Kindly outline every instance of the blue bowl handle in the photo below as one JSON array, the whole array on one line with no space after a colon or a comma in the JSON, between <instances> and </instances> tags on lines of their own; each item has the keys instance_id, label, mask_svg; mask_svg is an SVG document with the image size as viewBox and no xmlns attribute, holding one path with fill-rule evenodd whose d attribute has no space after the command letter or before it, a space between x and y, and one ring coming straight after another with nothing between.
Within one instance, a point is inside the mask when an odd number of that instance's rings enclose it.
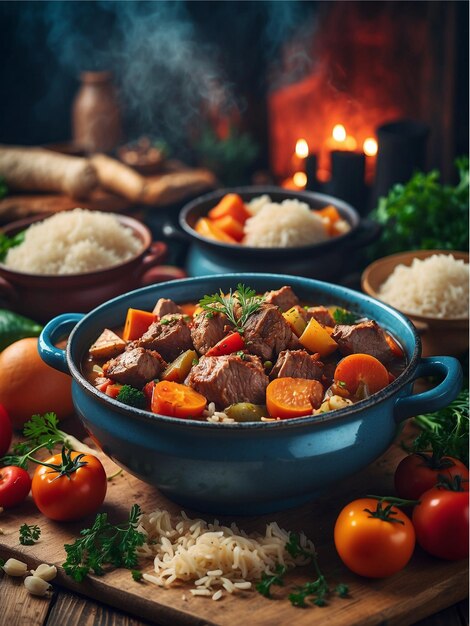
<instances>
[{"instance_id":1,"label":"blue bowl handle","mask_svg":"<svg viewBox=\"0 0 470 626\"><path fill-rule=\"evenodd\" d=\"M437 386L430 390L417 394L399 398L396 402L394 410L394 418L397 423L401 422L408 418L424 413L433 412L445 407L456 398L462 386L463 375L461 366L458 360L452 357L439 356L439 357L422 358L414 372L413 381L420 377L440 375L443 379Z\"/></svg>"},{"instance_id":2,"label":"blue bowl handle","mask_svg":"<svg viewBox=\"0 0 470 626\"><path fill-rule=\"evenodd\" d=\"M56 347L55 343L68 334L84 316L84 314L74 313L65 313L54 318L46 324L39 337L38 348L40 356L46 364L66 374L70 374L69 368L67 363L65 350Z\"/></svg>"}]
</instances>

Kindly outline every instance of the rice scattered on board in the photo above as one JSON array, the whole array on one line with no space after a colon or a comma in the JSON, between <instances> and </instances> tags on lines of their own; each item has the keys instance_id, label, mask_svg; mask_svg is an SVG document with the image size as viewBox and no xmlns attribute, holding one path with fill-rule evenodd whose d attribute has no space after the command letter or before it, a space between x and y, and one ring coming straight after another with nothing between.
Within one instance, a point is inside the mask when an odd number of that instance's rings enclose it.
<instances>
[{"instance_id":1,"label":"rice scattered on board","mask_svg":"<svg viewBox=\"0 0 470 626\"><path fill-rule=\"evenodd\" d=\"M295 199L287 199L280 203L268 202L269 196L262 196L251 201L248 209L255 214L245 222L245 237L242 245L257 247L291 247L308 245L326 241L329 237L322 218L310 209L308 205Z\"/></svg>"},{"instance_id":2,"label":"rice scattered on board","mask_svg":"<svg viewBox=\"0 0 470 626\"><path fill-rule=\"evenodd\" d=\"M260 580L263 573L274 574L277 565L282 564L290 568L307 563L303 557L294 559L287 551L285 547L290 535L275 522L267 524L264 535L258 534L247 534L233 523L230 527L222 525L216 519L212 524L200 519L190 519L184 512L172 518L169 511L158 509L152 513L143 515L137 529L147 536L147 542L137 550L142 557L154 557L154 573L143 573L143 579L165 588L179 582L191 582L195 585L190 591L191 595L212 597L216 601L220 599L224 592L235 593L252 588L252 583ZM299 539L301 546L313 552L315 546L300 532Z\"/></svg>"},{"instance_id":3,"label":"rice scattered on board","mask_svg":"<svg viewBox=\"0 0 470 626\"><path fill-rule=\"evenodd\" d=\"M115 215L78 208L71 211L61 212L30 226L26 231L24 242L9 250L4 262L7 266L15 270L33 274L46 274L59 275L91 272L116 265L133 257L142 249L142 242L134 236L130 229L120 224Z\"/></svg>"},{"instance_id":4,"label":"rice scattered on board","mask_svg":"<svg viewBox=\"0 0 470 626\"><path fill-rule=\"evenodd\" d=\"M407 313L443 319L456 318L467 318L469 314L469 265L462 260L455 259L452 255L444 254L435 254L423 260L415 258L410 266L398 265L386 281L382 284L378 296L385 302Z\"/></svg>"}]
</instances>

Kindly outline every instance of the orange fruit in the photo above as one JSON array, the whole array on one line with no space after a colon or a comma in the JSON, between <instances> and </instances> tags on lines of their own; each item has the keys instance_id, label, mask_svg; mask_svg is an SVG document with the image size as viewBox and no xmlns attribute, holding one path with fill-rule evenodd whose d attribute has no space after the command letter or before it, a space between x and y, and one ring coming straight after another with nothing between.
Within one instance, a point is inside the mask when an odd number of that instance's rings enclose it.
<instances>
[{"instance_id":1,"label":"orange fruit","mask_svg":"<svg viewBox=\"0 0 470 626\"><path fill-rule=\"evenodd\" d=\"M55 412L60 420L73 412L73 407L71 395L71 377L54 369L46 364L41 358L38 352L38 338L26 338L18 341L5 348L0 354L0 402L5 408L11 417L14 428L20 428L34 414L43 414L47 412Z\"/></svg>"}]
</instances>

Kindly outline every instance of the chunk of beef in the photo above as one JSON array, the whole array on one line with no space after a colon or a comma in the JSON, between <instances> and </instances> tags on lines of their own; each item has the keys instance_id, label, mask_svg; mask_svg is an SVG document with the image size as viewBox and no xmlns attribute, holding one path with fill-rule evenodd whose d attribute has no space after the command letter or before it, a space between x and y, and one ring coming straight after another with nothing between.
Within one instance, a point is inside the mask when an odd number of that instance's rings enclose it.
<instances>
[{"instance_id":1,"label":"chunk of beef","mask_svg":"<svg viewBox=\"0 0 470 626\"><path fill-rule=\"evenodd\" d=\"M157 302L152 312L156 316L161 319L163 316L174 313L182 313L182 309L173 301L170 299L160 298Z\"/></svg>"},{"instance_id":2,"label":"chunk of beef","mask_svg":"<svg viewBox=\"0 0 470 626\"><path fill-rule=\"evenodd\" d=\"M186 379L185 383L206 397L209 402L214 402L219 410L232 404L240 402L247 402L257 404L264 404L266 390L269 380L258 357L247 355L242 356L231 354L218 357L201 356L198 364L194 366Z\"/></svg>"},{"instance_id":3,"label":"chunk of beef","mask_svg":"<svg viewBox=\"0 0 470 626\"><path fill-rule=\"evenodd\" d=\"M364 353L373 356L383 363L386 363L394 358L393 352L387 342L383 329L374 321L370 320L353 325L335 325L332 337L338 344L340 352L344 355L355 353Z\"/></svg>"},{"instance_id":4,"label":"chunk of beef","mask_svg":"<svg viewBox=\"0 0 470 626\"><path fill-rule=\"evenodd\" d=\"M148 382L159 377L166 366L166 363L158 352L147 350L141 347L138 347L123 353L117 357L107 362L103 367L103 374L107 377L117 382L130 385L134 387L141 388Z\"/></svg>"},{"instance_id":5,"label":"chunk of beef","mask_svg":"<svg viewBox=\"0 0 470 626\"><path fill-rule=\"evenodd\" d=\"M173 319L165 319L153 323L137 342L138 346L158 351L166 361L172 361L183 352L193 348L190 330L188 326L182 318L174 315Z\"/></svg>"},{"instance_id":6,"label":"chunk of beef","mask_svg":"<svg viewBox=\"0 0 470 626\"><path fill-rule=\"evenodd\" d=\"M218 313L214 314L201 313L195 317L191 329L191 336L195 349L201 354L205 354L208 350L222 339L226 334L227 326L231 327L226 316Z\"/></svg>"},{"instance_id":7,"label":"chunk of beef","mask_svg":"<svg viewBox=\"0 0 470 626\"><path fill-rule=\"evenodd\" d=\"M319 355L317 354L312 355L304 350L285 350L280 353L276 362L270 374L270 378L285 377L311 379L321 380L324 364L318 359Z\"/></svg>"},{"instance_id":8,"label":"chunk of beef","mask_svg":"<svg viewBox=\"0 0 470 626\"><path fill-rule=\"evenodd\" d=\"M299 304L299 300L298 298L290 286L284 286L278 290L274 290L270 291L265 294L265 303L272 304L280 308L282 312L285 312L294 306Z\"/></svg>"},{"instance_id":9,"label":"chunk of beef","mask_svg":"<svg viewBox=\"0 0 470 626\"><path fill-rule=\"evenodd\" d=\"M307 320L313 318L319 323L324 326L335 327L335 322L332 316L327 308L323 306L316 306L314 307L310 307L305 311L307 316Z\"/></svg>"},{"instance_id":10,"label":"chunk of beef","mask_svg":"<svg viewBox=\"0 0 470 626\"><path fill-rule=\"evenodd\" d=\"M252 315L248 319L245 325L245 329L244 336L247 350L252 353L260 357L263 361L275 359L280 352L288 347L294 347L300 344L291 329L290 325L286 321L277 307L271 304L262 304L260 308Z\"/></svg>"},{"instance_id":11,"label":"chunk of beef","mask_svg":"<svg viewBox=\"0 0 470 626\"><path fill-rule=\"evenodd\" d=\"M126 342L122 339L119 336L109 329L105 329L90 348L89 352L92 357L99 359L109 359L114 357L123 352L126 347Z\"/></svg>"}]
</instances>

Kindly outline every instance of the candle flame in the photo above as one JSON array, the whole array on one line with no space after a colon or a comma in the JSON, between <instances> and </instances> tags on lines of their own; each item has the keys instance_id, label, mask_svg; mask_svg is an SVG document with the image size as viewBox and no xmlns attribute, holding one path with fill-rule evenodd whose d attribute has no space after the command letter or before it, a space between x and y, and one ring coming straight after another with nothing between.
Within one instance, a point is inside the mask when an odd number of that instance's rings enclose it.
<instances>
[{"instance_id":1,"label":"candle flame","mask_svg":"<svg viewBox=\"0 0 470 626\"><path fill-rule=\"evenodd\" d=\"M309 147L307 141L302 138L297 140L295 150L297 157L302 158L306 158L309 154Z\"/></svg>"},{"instance_id":2,"label":"candle flame","mask_svg":"<svg viewBox=\"0 0 470 626\"><path fill-rule=\"evenodd\" d=\"M338 125L335 125L332 132L332 136L336 141L341 142L345 141L347 135L345 127L341 124L336 124Z\"/></svg>"},{"instance_id":3,"label":"candle flame","mask_svg":"<svg viewBox=\"0 0 470 626\"><path fill-rule=\"evenodd\" d=\"M363 145L363 149L364 153L368 156L374 156L376 155L378 150L378 146L377 142L374 138L370 137L365 139Z\"/></svg>"},{"instance_id":4,"label":"candle flame","mask_svg":"<svg viewBox=\"0 0 470 626\"><path fill-rule=\"evenodd\" d=\"M293 176L293 181L295 185L299 188L305 188L305 187L307 183L307 176L305 172L297 171Z\"/></svg>"}]
</instances>

